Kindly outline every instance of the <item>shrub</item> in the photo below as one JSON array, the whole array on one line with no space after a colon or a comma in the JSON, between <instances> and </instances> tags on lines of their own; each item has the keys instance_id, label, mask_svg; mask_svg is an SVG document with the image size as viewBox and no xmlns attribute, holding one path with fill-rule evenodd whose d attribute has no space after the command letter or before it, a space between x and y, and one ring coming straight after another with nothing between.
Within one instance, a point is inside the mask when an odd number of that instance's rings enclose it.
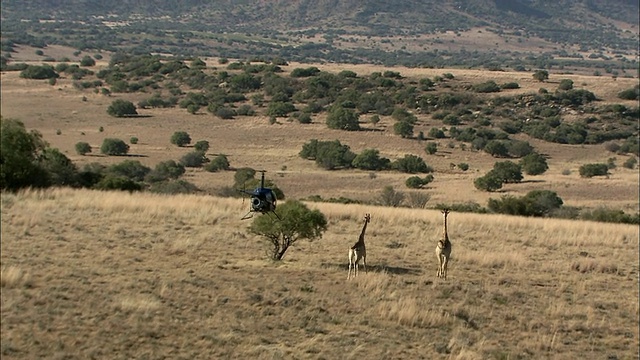
<instances>
[{"instance_id":1,"label":"shrub","mask_svg":"<svg viewBox=\"0 0 640 360\"><path fill-rule=\"evenodd\" d=\"M640 100L640 85L637 85L633 88L624 90L617 94L620 99L627 100Z\"/></svg>"},{"instance_id":2,"label":"shrub","mask_svg":"<svg viewBox=\"0 0 640 360\"><path fill-rule=\"evenodd\" d=\"M438 147L437 143L432 142L428 142L425 148L425 152L430 155L432 155L436 153L438 149Z\"/></svg>"},{"instance_id":3,"label":"shrub","mask_svg":"<svg viewBox=\"0 0 640 360\"><path fill-rule=\"evenodd\" d=\"M48 65L39 66L37 65L28 65L25 69L21 71L20 76L21 78L32 79L44 79L57 78L60 76L55 72L54 68Z\"/></svg>"},{"instance_id":4,"label":"shrub","mask_svg":"<svg viewBox=\"0 0 640 360\"><path fill-rule=\"evenodd\" d=\"M111 105L108 107L107 112L110 115L116 117L122 117L136 115L138 114L135 106L132 102L120 99L116 99L118 100L113 101Z\"/></svg>"},{"instance_id":5,"label":"shrub","mask_svg":"<svg viewBox=\"0 0 640 360\"><path fill-rule=\"evenodd\" d=\"M75 144L75 148L76 152L80 155L84 155L88 153L91 153L92 150L90 144L86 142L79 142Z\"/></svg>"},{"instance_id":6,"label":"shrub","mask_svg":"<svg viewBox=\"0 0 640 360\"><path fill-rule=\"evenodd\" d=\"M139 191L142 189L142 185L132 180L125 177L114 176L112 175L107 175L93 187L99 190L117 190L128 191L132 192L135 191Z\"/></svg>"},{"instance_id":7,"label":"shrub","mask_svg":"<svg viewBox=\"0 0 640 360\"><path fill-rule=\"evenodd\" d=\"M457 164L457 167L463 171L467 171L469 168L469 164L465 163L461 163Z\"/></svg>"},{"instance_id":8,"label":"shrub","mask_svg":"<svg viewBox=\"0 0 640 360\"><path fill-rule=\"evenodd\" d=\"M496 140L489 140L491 141L487 142L483 149L484 151L488 153L494 157L506 157L509 155L509 151L507 146L504 141Z\"/></svg>"},{"instance_id":9,"label":"shrub","mask_svg":"<svg viewBox=\"0 0 640 360\"><path fill-rule=\"evenodd\" d=\"M495 191L501 188L503 184L502 179L492 170L485 175L474 180L474 186L479 190L491 192Z\"/></svg>"},{"instance_id":10,"label":"shrub","mask_svg":"<svg viewBox=\"0 0 640 360\"><path fill-rule=\"evenodd\" d=\"M149 167L145 166L136 160L126 160L118 164L114 164L110 166L106 169L106 173L109 174L120 177L123 177L139 182L143 181L147 175L151 170Z\"/></svg>"},{"instance_id":11,"label":"shrub","mask_svg":"<svg viewBox=\"0 0 640 360\"><path fill-rule=\"evenodd\" d=\"M634 169L638 162L636 158L634 157L630 157L623 163L623 167L629 169Z\"/></svg>"},{"instance_id":12,"label":"shrub","mask_svg":"<svg viewBox=\"0 0 640 360\"><path fill-rule=\"evenodd\" d=\"M475 92L482 93L486 93L499 92L501 87L497 85L495 81L491 80L491 81L473 85L472 87Z\"/></svg>"},{"instance_id":13,"label":"shrub","mask_svg":"<svg viewBox=\"0 0 640 360\"><path fill-rule=\"evenodd\" d=\"M609 174L608 172L609 168L607 164L601 163L595 163L591 164L587 164L580 166L579 171L581 177L587 177L589 178L595 176L605 176Z\"/></svg>"},{"instance_id":14,"label":"shrub","mask_svg":"<svg viewBox=\"0 0 640 360\"><path fill-rule=\"evenodd\" d=\"M353 167L364 170L384 170L390 168L390 161L388 158L380 157L379 151L375 149L365 149L353 159L352 164Z\"/></svg>"},{"instance_id":15,"label":"shrub","mask_svg":"<svg viewBox=\"0 0 640 360\"><path fill-rule=\"evenodd\" d=\"M510 161L506 161L502 162L496 162L492 170L491 171L504 183L517 183L521 182L522 178L522 174L521 165L517 164Z\"/></svg>"},{"instance_id":16,"label":"shrub","mask_svg":"<svg viewBox=\"0 0 640 360\"><path fill-rule=\"evenodd\" d=\"M191 143L191 138L187 132L181 131L176 131L171 137L170 141L171 143L180 147L183 147Z\"/></svg>"},{"instance_id":17,"label":"shrub","mask_svg":"<svg viewBox=\"0 0 640 360\"><path fill-rule=\"evenodd\" d=\"M179 162L184 166L187 167L201 167L206 161L207 160L203 152L198 151L194 151L186 154L181 158Z\"/></svg>"},{"instance_id":18,"label":"shrub","mask_svg":"<svg viewBox=\"0 0 640 360\"><path fill-rule=\"evenodd\" d=\"M573 81L569 79L561 79L558 88L560 90L569 90L573 89Z\"/></svg>"},{"instance_id":19,"label":"shrub","mask_svg":"<svg viewBox=\"0 0 640 360\"><path fill-rule=\"evenodd\" d=\"M203 153L205 153L209 150L210 146L209 142L205 140L201 140L197 142L196 142L194 146L194 149Z\"/></svg>"},{"instance_id":20,"label":"shrub","mask_svg":"<svg viewBox=\"0 0 640 360\"><path fill-rule=\"evenodd\" d=\"M230 168L230 164L226 156L224 155L218 155L212 159L209 163L205 165L204 169L207 171L212 172L216 172L222 170L229 170Z\"/></svg>"},{"instance_id":21,"label":"shrub","mask_svg":"<svg viewBox=\"0 0 640 360\"><path fill-rule=\"evenodd\" d=\"M414 176L410 177L405 181L405 185L410 188L419 189L433 181L434 177L430 174L423 178L418 177L420 176Z\"/></svg>"},{"instance_id":22,"label":"shrub","mask_svg":"<svg viewBox=\"0 0 640 360\"><path fill-rule=\"evenodd\" d=\"M329 111L326 122L328 127L332 129L335 129L351 131L356 131L360 130L358 119L358 115L352 110L341 106L335 105Z\"/></svg>"},{"instance_id":23,"label":"shrub","mask_svg":"<svg viewBox=\"0 0 640 360\"><path fill-rule=\"evenodd\" d=\"M609 209L605 207L601 207L594 209L581 212L580 217L581 219L586 220L603 222L618 223L636 224L640 224L640 215L638 214L634 215L634 216L626 214L621 210L617 210Z\"/></svg>"},{"instance_id":24,"label":"shrub","mask_svg":"<svg viewBox=\"0 0 640 360\"><path fill-rule=\"evenodd\" d=\"M501 85L500 86L501 89L519 89L520 87L518 83L514 82L508 82L510 83L505 83Z\"/></svg>"},{"instance_id":25,"label":"shrub","mask_svg":"<svg viewBox=\"0 0 640 360\"><path fill-rule=\"evenodd\" d=\"M277 214L279 214L280 220L276 221L267 216L261 216L255 217L250 227L250 232L265 238L270 248L269 252L271 259L278 261L282 259L289 247L294 245L298 240L305 239L311 241L321 238L323 233L327 228L327 221L325 216L318 210L310 210L306 205L301 202L292 200L278 206L276 210Z\"/></svg>"},{"instance_id":26,"label":"shrub","mask_svg":"<svg viewBox=\"0 0 640 360\"><path fill-rule=\"evenodd\" d=\"M168 180L156 182L152 183L148 189L150 192L162 194L190 194L197 193L199 190L195 185L187 181L179 179L181 180Z\"/></svg>"},{"instance_id":27,"label":"shrub","mask_svg":"<svg viewBox=\"0 0 640 360\"><path fill-rule=\"evenodd\" d=\"M401 205L405 197L404 193L395 191L391 185L389 185L384 187L380 193L379 198L379 204L383 206L398 207Z\"/></svg>"},{"instance_id":28,"label":"shrub","mask_svg":"<svg viewBox=\"0 0 640 360\"><path fill-rule=\"evenodd\" d=\"M133 144L137 144L139 139L136 137L131 137L130 139L130 143Z\"/></svg>"},{"instance_id":29,"label":"shrub","mask_svg":"<svg viewBox=\"0 0 640 360\"><path fill-rule=\"evenodd\" d=\"M429 137L438 139L445 138L446 135L445 134L441 129L435 128L431 128L429 131L428 135Z\"/></svg>"},{"instance_id":30,"label":"shrub","mask_svg":"<svg viewBox=\"0 0 640 360\"><path fill-rule=\"evenodd\" d=\"M157 164L154 169L149 172L145 177L146 181L151 183L164 181L170 179L177 179L185 173L185 168L182 164L178 163L173 160L167 160Z\"/></svg>"},{"instance_id":31,"label":"shrub","mask_svg":"<svg viewBox=\"0 0 640 360\"><path fill-rule=\"evenodd\" d=\"M116 156L125 155L129 152L129 146L123 140L114 138L104 138L101 148L101 153L103 154Z\"/></svg>"},{"instance_id":32,"label":"shrub","mask_svg":"<svg viewBox=\"0 0 640 360\"><path fill-rule=\"evenodd\" d=\"M531 153L522 158L519 163L523 171L528 175L538 175L542 174L548 170L548 165L545 157L537 153Z\"/></svg>"},{"instance_id":33,"label":"shrub","mask_svg":"<svg viewBox=\"0 0 640 360\"><path fill-rule=\"evenodd\" d=\"M409 173L428 173L433 171L433 169L425 163L423 159L415 155L407 154L402 158L398 159L392 163L392 168L402 172Z\"/></svg>"},{"instance_id":34,"label":"shrub","mask_svg":"<svg viewBox=\"0 0 640 360\"><path fill-rule=\"evenodd\" d=\"M394 124L394 132L395 134L400 136L403 138L409 138L414 135L413 134L414 127L410 122L406 121L399 121Z\"/></svg>"}]
</instances>

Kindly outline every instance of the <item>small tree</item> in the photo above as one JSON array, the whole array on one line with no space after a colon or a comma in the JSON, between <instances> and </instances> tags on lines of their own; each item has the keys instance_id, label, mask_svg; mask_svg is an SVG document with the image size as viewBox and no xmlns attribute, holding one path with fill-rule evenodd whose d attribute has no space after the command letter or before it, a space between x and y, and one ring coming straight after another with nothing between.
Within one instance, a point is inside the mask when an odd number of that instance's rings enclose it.
<instances>
[{"instance_id":1,"label":"small tree","mask_svg":"<svg viewBox=\"0 0 640 360\"><path fill-rule=\"evenodd\" d=\"M558 88L560 90L569 90L573 89L573 81L569 79L561 79Z\"/></svg>"},{"instance_id":2,"label":"small tree","mask_svg":"<svg viewBox=\"0 0 640 360\"><path fill-rule=\"evenodd\" d=\"M401 205L405 197L404 193L397 191L395 191L391 185L389 185L384 187L380 194L380 205L385 206L397 207Z\"/></svg>"},{"instance_id":3,"label":"small tree","mask_svg":"<svg viewBox=\"0 0 640 360\"><path fill-rule=\"evenodd\" d=\"M148 182L157 182L164 181L170 179L177 179L185 173L185 167L181 164L173 160L169 160L158 163L155 168L148 173L144 179Z\"/></svg>"},{"instance_id":4,"label":"small tree","mask_svg":"<svg viewBox=\"0 0 640 360\"><path fill-rule=\"evenodd\" d=\"M87 154L87 153L91 153L92 149L89 143L85 142L79 142L75 144L75 149L78 154L83 156Z\"/></svg>"},{"instance_id":5,"label":"small tree","mask_svg":"<svg viewBox=\"0 0 640 360\"><path fill-rule=\"evenodd\" d=\"M395 134L400 136L403 138L409 138L413 137L414 125L407 121L399 121L394 124L394 132Z\"/></svg>"},{"instance_id":6,"label":"small tree","mask_svg":"<svg viewBox=\"0 0 640 360\"><path fill-rule=\"evenodd\" d=\"M193 151L184 155L180 160L180 164L186 167L202 167L202 166L207 160L203 152L197 151Z\"/></svg>"},{"instance_id":7,"label":"small tree","mask_svg":"<svg viewBox=\"0 0 640 360\"><path fill-rule=\"evenodd\" d=\"M208 141L204 140L197 141L193 148L197 151L203 152L204 153L209 150L209 148L210 146Z\"/></svg>"},{"instance_id":8,"label":"small tree","mask_svg":"<svg viewBox=\"0 0 640 360\"><path fill-rule=\"evenodd\" d=\"M503 183L517 183L521 182L523 178L522 174L522 170L520 165L510 161L505 161L503 162L496 162L492 171Z\"/></svg>"},{"instance_id":9,"label":"small tree","mask_svg":"<svg viewBox=\"0 0 640 360\"><path fill-rule=\"evenodd\" d=\"M608 175L609 168L607 164L601 163L594 163L592 164L588 164L582 165L579 169L580 176L583 177L604 176Z\"/></svg>"},{"instance_id":10,"label":"small tree","mask_svg":"<svg viewBox=\"0 0 640 360\"><path fill-rule=\"evenodd\" d=\"M368 170L384 170L390 168L390 161L388 158L380 157L379 151L376 149L365 149L352 160L352 166L359 169Z\"/></svg>"},{"instance_id":11,"label":"small tree","mask_svg":"<svg viewBox=\"0 0 640 360\"><path fill-rule=\"evenodd\" d=\"M136 107L132 102L120 99L118 99L113 101L111 105L108 107L107 112L110 115L116 117L124 117L128 116L137 115Z\"/></svg>"},{"instance_id":12,"label":"small tree","mask_svg":"<svg viewBox=\"0 0 640 360\"><path fill-rule=\"evenodd\" d=\"M215 172L221 170L229 170L230 168L230 164L227 157L226 156L221 154L212 159L211 162L205 165L205 170L211 172Z\"/></svg>"},{"instance_id":13,"label":"small tree","mask_svg":"<svg viewBox=\"0 0 640 360\"><path fill-rule=\"evenodd\" d=\"M501 178L495 174L496 173L492 170L485 175L474 180L474 186L479 190L491 192L495 191L502 188L503 183Z\"/></svg>"},{"instance_id":14,"label":"small tree","mask_svg":"<svg viewBox=\"0 0 640 360\"><path fill-rule=\"evenodd\" d=\"M430 174L423 178L418 177L420 176L414 176L410 177L405 181L405 185L410 188L419 189L433 181L434 177Z\"/></svg>"},{"instance_id":15,"label":"small tree","mask_svg":"<svg viewBox=\"0 0 640 360\"><path fill-rule=\"evenodd\" d=\"M433 142L428 142L425 148L425 152L430 155L432 155L436 153L438 148L437 143Z\"/></svg>"},{"instance_id":16,"label":"small tree","mask_svg":"<svg viewBox=\"0 0 640 360\"><path fill-rule=\"evenodd\" d=\"M549 79L549 75L548 71L544 70L536 70L533 75L533 78L538 81L541 82L543 82Z\"/></svg>"},{"instance_id":17,"label":"small tree","mask_svg":"<svg viewBox=\"0 0 640 360\"><path fill-rule=\"evenodd\" d=\"M296 243L299 239L306 239L310 241L321 238L323 233L327 228L327 221L324 215L318 210L310 210L307 206L300 202L295 200L290 200L279 206L276 211L280 219L265 215L255 217L249 231L254 234L264 237L271 246L269 252L271 259L277 261L282 260L288 248Z\"/></svg>"},{"instance_id":18,"label":"small tree","mask_svg":"<svg viewBox=\"0 0 640 360\"><path fill-rule=\"evenodd\" d=\"M172 144L176 145L180 147L183 147L191 143L191 138L187 132L181 131L177 131L172 135L170 140Z\"/></svg>"},{"instance_id":19,"label":"small tree","mask_svg":"<svg viewBox=\"0 0 640 360\"><path fill-rule=\"evenodd\" d=\"M105 138L101 147L101 153L103 154L116 156L125 155L128 153L129 147L124 141L120 139L110 138Z\"/></svg>"},{"instance_id":20,"label":"small tree","mask_svg":"<svg viewBox=\"0 0 640 360\"><path fill-rule=\"evenodd\" d=\"M356 131L360 130L358 119L358 115L352 110L338 105L334 105L330 110L327 116L326 122L328 127L332 129L335 129L351 131Z\"/></svg>"},{"instance_id":21,"label":"small tree","mask_svg":"<svg viewBox=\"0 0 640 360\"><path fill-rule=\"evenodd\" d=\"M531 153L525 156L520 160L520 164L524 172L528 175L538 175L542 174L548 170L548 165L545 157L537 153Z\"/></svg>"}]
</instances>

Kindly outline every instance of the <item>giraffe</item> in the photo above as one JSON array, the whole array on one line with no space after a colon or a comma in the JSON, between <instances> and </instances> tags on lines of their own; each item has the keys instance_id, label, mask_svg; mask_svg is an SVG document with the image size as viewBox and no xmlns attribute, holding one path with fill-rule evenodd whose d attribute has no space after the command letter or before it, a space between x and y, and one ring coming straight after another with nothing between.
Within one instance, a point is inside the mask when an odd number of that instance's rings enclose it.
<instances>
[{"instance_id":1,"label":"giraffe","mask_svg":"<svg viewBox=\"0 0 640 360\"><path fill-rule=\"evenodd\" d=\"M347 279L351 279L352 268L353 266L353 277L357 276L360 259L363 263L363 267L366 273L366 257L365 236L365 232L368 224L371 218L368 212L364 217L364 224L360 235L358 240L349 250L349 270Z\"/></svg>"},{"instance_id":2,"label":"giraffe","mask_svg":"<svg viewBox=\"0 0 640 360\"><path fill-rule=\"evenodd\" d=\"M439 265L437 273L437 277L446 279L448 263L451 255L452 245L449 239L447 229L447 217L450 211L449 209L444 209L441 211L444 217L443 238L439 240L436 248L436 253L439 263Z\"/></svg>"}]
</instances>

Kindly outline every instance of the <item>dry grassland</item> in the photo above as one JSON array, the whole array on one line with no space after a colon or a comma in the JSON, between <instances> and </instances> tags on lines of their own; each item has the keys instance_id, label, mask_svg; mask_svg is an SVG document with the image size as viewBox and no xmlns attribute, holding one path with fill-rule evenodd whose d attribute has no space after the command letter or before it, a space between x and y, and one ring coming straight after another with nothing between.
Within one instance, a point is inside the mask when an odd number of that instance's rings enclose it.
<instances>
[{"instance_id":1,"label":"dry grassland","mask_svg":"<svg viewBox=\"0 0 640 360\"><path fill-rule=\"evenodd\" d=\"M298 154L303 144L312 139L327 140L339 139L356 153L372 148L378 149L381 156L394 160L407 154L418 154L435 170L435 179L424 192L432 196L428 208L438 203L461 203L472 201L484 206L489 198L504 195L521 196L534 189L545 189L557 192L566 205L591 208L605 206L633 213L638 211L639 181L637 169L625 169L620 165L628 158L610 153L601 145L560 145L529 138L523 135L518 138L531 142L538 152L548 155L550 169L542 176L526 176L522 184L507 184L500 192L493 194L476 190L472 181L491 169L496 159L484 153L464 151L457 145L450 149L448 139L439 140L439 152L435 155L427 155L424 150L426 143L393 135L393 119L384 116L378 125L372 125L364 115L361 120L364 131L350 132L328 129L323 114L315 118L312 124L304 125L282 119L272 126L266 117L239 117L234 120L222 120L204 111L196 115L189 114L183 109L139 109L140 118L112 118L105 111L114 99L124 99L135 103L152 95L148 93L119 94L109 97L75 89L71 78L61 78L54 87L43 81L21 79L18 72L2 73L2 117L22 119L28 129L39 130L52 147L59 148L80 167L91 162L109 164L121 162L126 159L137 160L150 167L164 160L177 160L193 149L173 147L168 140L175 131L188 131L193 141L206 140L211 144L210 154L222 153L228 155L232 166L268 170L267 176L276 182L289 198L305 198L311 195L319 195L325 198L342 196L367 202L374 201L378 193L387 185L409 193L404 184L408 175L395 172L378 172L374 178L369 172L355 170L328 172L319 168L311 161L301 159ZM458 83L474 84L494 79L497 83L518 82L522 89L503 91L503 95L518 93L535 93L542 86L554 91L561 78L573 79L576 88L583 88L593 92L605 103L622 103L629 106L637 106L637 102L621 101L616 94L637 84L637 78L618 78L615 82L612 78L552 73L549 82L542 84L534 80L529 72L493 72L457 69L424 69L392 68L404 76L415 79L452 73ZM199 169L190 169L185 178L212 195L233 183L233 173L209 173ZM140 140L137 145L131 145L129 157L107 157L99 154L102 141L109 136L127 141L134 136ZM582 164L606 161L615 156L617 167L609 178L582 179L577 170ZM316 64L319 69L335 72L347 69L362 75L386 69L378 66L368 65ZM442 127L442 123L426 115L418 115L419 122L413 130L427 134L432 127ZM88 156L77 156L73 145L80 141L89 142L94 152ZM451 164L468 163L469 171L449 170ZM16 58L31 59L36 56L26 50L16 54ZM62 55L64 48L53 47L44 51ZM285 71L311 65L291 63ZM209 67L219 66L216 59L207 59ZM568 113L562 116L569 120L576 116ZM103 60L94 70L106 65Z\"/></svg>"},{"instance_id":2,"label":"dry grassland","mask_svg":"<svg viewBox=\"0 0 640 360\"><path fill-rule=\"evenodd\" d=\"M441 215L437 211L350 205L308 203L326 214L330 226L320 241L295 243L280 264L267 261L265 243L247 232L250 222L238 220L246 209L241 200L191 195L169 197L149 194L60 189L2 194L1 320L3 359L206 359L227 358L250 359L578 359L638 359L638 226L458 213L449 215L449 234L454 246L448 281L436 280L435 244L441 233ZM366 233L369 271L347 282L347 249L360 232L362 213L373 215Z\"/></svg>"}]
</instances>

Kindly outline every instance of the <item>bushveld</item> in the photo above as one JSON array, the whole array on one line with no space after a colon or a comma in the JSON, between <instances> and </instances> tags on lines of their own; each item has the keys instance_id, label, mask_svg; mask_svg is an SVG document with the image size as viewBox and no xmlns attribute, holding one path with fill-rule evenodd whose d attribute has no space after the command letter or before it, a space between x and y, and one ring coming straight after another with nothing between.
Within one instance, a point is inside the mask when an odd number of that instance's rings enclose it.
<instances>
[{"instance_id":1,"label":"bushveld","mask_svg":"<svg viewBox=\"0 0 640 360\"><path fill-rule=\"evenodd\" d=\"M638 226L483 214L450 213L448 230L454 248L447 281L436 279L435 245L442 232L442 215L435 210L318 203L306 204L325 213L329 226L322 239L312 242L298 241L279 263L268 260L265 241L247 232L250 220L239 220L247 206L239 199L197 195L162 195L65 189L47 189L2 194L2 356L9 359L164 358L298 358L321 359L347 358L562 359L589 358L635 359L638 355ZM372 213L367 231L368 271L347 282L347 252L361 231L363 213Z\"/></svg>"}]
</instances>

